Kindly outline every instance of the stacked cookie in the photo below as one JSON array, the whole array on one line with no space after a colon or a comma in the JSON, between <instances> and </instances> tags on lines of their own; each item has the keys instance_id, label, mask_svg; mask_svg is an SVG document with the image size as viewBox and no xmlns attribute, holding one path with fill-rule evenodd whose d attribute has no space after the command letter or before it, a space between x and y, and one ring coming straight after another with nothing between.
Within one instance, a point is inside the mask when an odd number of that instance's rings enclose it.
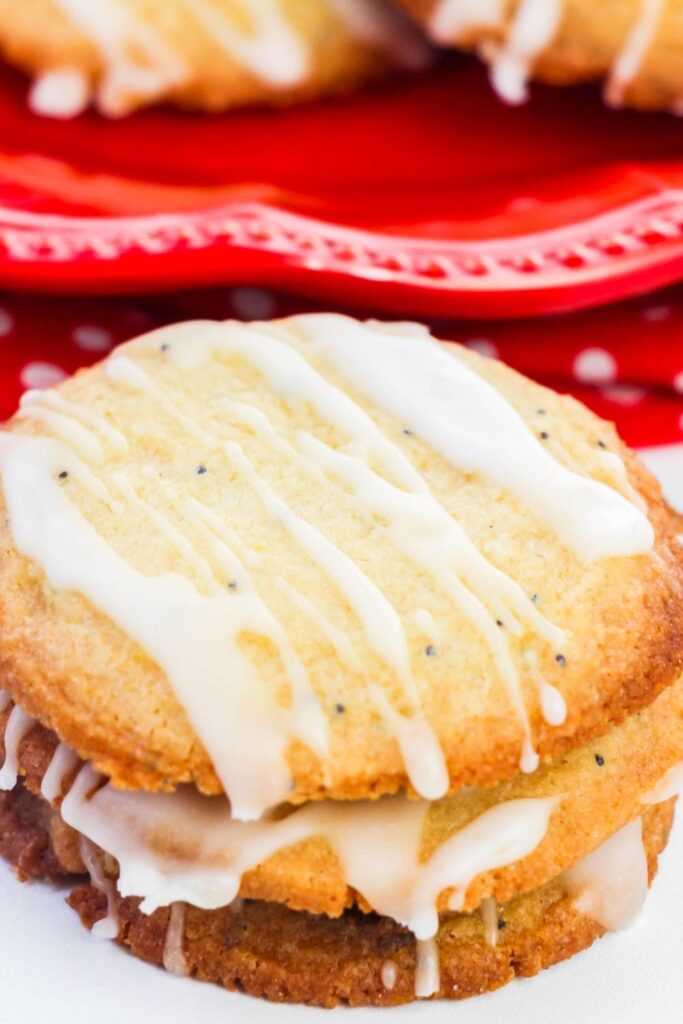
<instances>
[{"instance_id":1,"label":"stacked cookie","mask_svg":"<svg viewBox=\"0 0 683 1024\"><path fill-rule=\"evenodd\" d=\"M640 907L668 834L683 755L683 567L676 523L654 482L607 425L578 405L462 348L439 344L417 325L366 323L324 314L253 326L197 321L139 338L54 390L28 394L0 437L3 554L0 560L0 665L3 683L0 849L26 876L73 879L72 902L86 924L152 962L268 998L315 1004L393 1004L433 996L461 999L563 959L631 919Z\"/></svg>"}]
</instances>

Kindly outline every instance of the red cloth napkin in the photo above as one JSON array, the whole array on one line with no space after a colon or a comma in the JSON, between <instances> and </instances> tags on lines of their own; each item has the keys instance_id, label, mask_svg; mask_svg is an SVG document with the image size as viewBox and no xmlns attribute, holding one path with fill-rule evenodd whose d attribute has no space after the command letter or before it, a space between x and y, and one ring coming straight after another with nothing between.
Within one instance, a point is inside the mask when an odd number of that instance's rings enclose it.
<instances>
[{"instance_id":1,"label":"red cloth napkin","mask_svg":"<svg viewBox=\"0 0 683 1024\"><path fill-rule=\"evenodd\" d=\"M433 322L432 329L441 337L450 338L496 357L543 383L575 395L603 417L615 421L623 438L632 445L643 446L683 442L683 283L652 295L595 310L524 321L465 321ZM253 288L238 287L141 298L59 298L0 293L0 418L7 418L13 411L24 388L51 386L73 370L100 359L117 343L161 324L191 318L265 319L324 307ZM355 315L378 315L352 309Z\"/></svg>"}]
</instances>

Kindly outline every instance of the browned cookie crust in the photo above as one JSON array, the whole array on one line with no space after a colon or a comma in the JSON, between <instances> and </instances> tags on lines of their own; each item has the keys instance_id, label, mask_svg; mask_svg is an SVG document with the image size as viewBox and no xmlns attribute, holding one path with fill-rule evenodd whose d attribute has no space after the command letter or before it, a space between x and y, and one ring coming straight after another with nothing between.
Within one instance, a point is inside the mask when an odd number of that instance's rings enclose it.
<instances>
[{"instance_id":1,"label":"browned cookie crust","mask_svg":"<svg viewBox=\"0 0 683 1024\"><path fill-rule=\"evenodd\" d=\"M414 1000L415 942L410 933L389 919L351 909L336 919L294 911L278 904L259 901L239 901L231 907L209 912L186 907L183 953L192 976L269 1000L330 1007L343 1003L351 1005L394 1005ZM460 999L499 988L518 976L530 976L590 946L605 931L598 923L574 910L560 878L503 905L499 911L497 946L488 945L479 913L445 916L438 935L441 981L440 998ZM0 852L32 878L50 878L70 875L75 864L56 848L44 802L20 785L13 792L0 795ZM161 965L170 912L164 907L148 917L141 913L135 900L118 898L119 942L140 958ZM643 833L651 882L656 872L658 855L666 845L673 817L674 800L643 810ZM107 911L105 896L87 883L73 889L68 901L89 928ZM382 968L388 960L396 966L396 985L389 991L382 982Z\"/></svg>"}]
</instances>

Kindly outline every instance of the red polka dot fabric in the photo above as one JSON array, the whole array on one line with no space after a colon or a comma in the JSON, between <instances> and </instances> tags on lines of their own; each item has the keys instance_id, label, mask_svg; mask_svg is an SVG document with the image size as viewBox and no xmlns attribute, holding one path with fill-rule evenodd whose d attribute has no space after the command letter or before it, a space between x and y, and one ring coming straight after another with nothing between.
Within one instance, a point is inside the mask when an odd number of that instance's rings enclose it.
<instances>
[{"instance_id":1,"label":"red polka dot fabric","mask_svg":"<svg viewBox=\"0 0 683 1024\"><path fill-rule=\"evenodd\" d=\"M529 376L556 389L573 394L605 418L614 421L625 441L639 447L683 442L683 284L658 293L600 309L532 320L508 321L434 321L430 326L437 335L460 342L488 356L497 357ZM51 387L72 372L105 356L116 344L155 327L181 319L208 318L264 319L325 308L314 303L291 299L259 288L238 287L140 298L56 298L0 293L0 417L5 420L15 409L23 389ZM352 310L351 315L382 316L376 311Z\"/></svg>"}]
</instances>

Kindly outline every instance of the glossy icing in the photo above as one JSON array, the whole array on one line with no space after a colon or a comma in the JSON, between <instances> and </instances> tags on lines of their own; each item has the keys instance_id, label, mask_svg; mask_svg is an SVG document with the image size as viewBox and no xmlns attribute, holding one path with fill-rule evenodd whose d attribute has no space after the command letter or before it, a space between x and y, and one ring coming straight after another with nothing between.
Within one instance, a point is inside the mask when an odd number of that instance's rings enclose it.
<instances>
[{"instance_id":1,"label":"glossy icing","mask_svg":"<svg viewBox=\"0 0 683 1024\"><path fill-rule=\"evenodd\" d=\"M648 886L648 869L642 834L642 819L638 817L623 827L593 852L585 857L565 874L566 889L576 909L592 918L608 930L622 930L630 926L639 914L647 894Z\"/></svg>"}]
</instances>

